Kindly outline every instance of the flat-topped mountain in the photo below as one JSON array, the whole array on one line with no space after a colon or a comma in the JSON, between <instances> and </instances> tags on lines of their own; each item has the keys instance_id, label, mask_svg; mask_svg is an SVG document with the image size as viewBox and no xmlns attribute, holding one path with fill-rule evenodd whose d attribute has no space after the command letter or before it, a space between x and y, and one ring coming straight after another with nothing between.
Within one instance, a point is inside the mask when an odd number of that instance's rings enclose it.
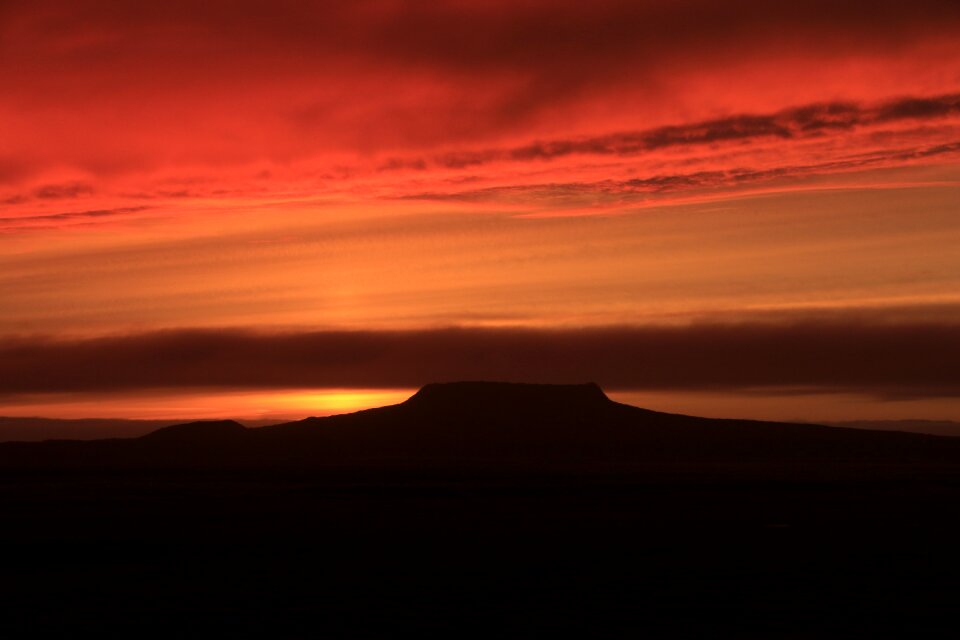
<instances>
[{"instance_id":1,"label":"flat-topped mountain","mask_svg":"<svg viewBox=\"0 0 960 640\"><path fill-rule=\"evenodd\" d=\"M21 468L293 467L300 468L453 468L457 469L688 470L719 465L769 468L871 466L960 466L960 440L924 435L847 429L816 425L702 418L651 411L611 401L596 384L544 385L480 382L428 384L401 404L346 414L249 429L233 421L199 422L168 427L138 438L82 442L8 443L0 445L0 469Z\"/></svg>"},{"instance_id":2,"label":"flat-topped mountain","mask_svg":"<svg viewBox=\"0 0 960 640\"><path fill-rule=\"evenodd\" d=\"M437 410L460 411L467 409L483 411L520 411L527 409L563 408L572 406L587 407L599 407L612 403L596 383L561 385L512 383L498 382L458 382L454 383L432 383L423 387L403 404L410 406L417 406Z\"/></svg>"}]
</instances>

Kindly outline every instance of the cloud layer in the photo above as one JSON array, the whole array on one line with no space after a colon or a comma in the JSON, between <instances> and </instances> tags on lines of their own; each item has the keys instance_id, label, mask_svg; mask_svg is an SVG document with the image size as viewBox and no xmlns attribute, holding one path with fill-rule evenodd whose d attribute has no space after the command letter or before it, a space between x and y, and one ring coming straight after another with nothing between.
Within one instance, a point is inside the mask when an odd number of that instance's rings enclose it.
<instances>
[{"instance_id":1,"label":"cloud layer","mask_svg":"<svg viewBox=\"0 0 960 640\"><path fill-rule=\"evenodd\" d=\"M660 2L495 2L459 1L423 3L383 0L364 2L166 2L161 6L105 0L5 2L0 15L0 117L6 125L0 168L0 199L16 217L50 216L72 211L120 210L145 197L174 203L180 198L233 202L239 198L276 199L316 194L357 200L438 195L470 201L479 189L528 189L531 208L544 204L534 188L546 184L576 184L604 201L605 181L670 182L673 190L703 187L696 176L730 174L735 180L709 180L709 189L744 186L740 174L789 176L794 167L812 167L825 175L849 170L850 159L867 154L884 158L883 165L955 161L927 151L960 140L960 10L954 2L832 2L808 0L786 4L753 0Z\"/></svg>"},{"instance_id":2,"label":"cloud layer","mask_svg":"<svg viewBox=\"0 0 960 640\"><path fill-rule=\"evenodd\" d=\"M889 398L960 397L960 324L926 323L876 324L852 321L808 322L657 327L615 327L588 329L445 329L395 332L345 331L294 333L267 333L237 330L180 330L72 341L37 338L6 339L0 346L0 393L116 391L158 388L308 388L312 387L411 388L433 381L476 379L565 383L592 380L609 389L852 392Z\"/></svg>"},{"instance_id":3,"label":"cloud layer","mask_svg":"<svg viewBox=\"0 0 960 640\"><path fill-rule=\"evenodd\" d=\"M620 389L846 390L884 397L956 397L957 260L957 194L960 189L960 5L956 1L714 0L440 0L229 1L11 0L0 4L0 393L105 392L172 387L413 387L430 380L485 378L561 381L590 379ZM604 329L419 329L508 323L516 327L631 325ZM267 333L267 327L366 328L366 332ZM827 310L874 309L865 323L826 315ZM812 312L770 322L751 322L763 311ZM694 324L704 318L742 320L741 325ZM73 341L60 336L109 334L117 337ZM682 329L634 326L694 322ZM248 326L250 331L201 330L220 326ZM26 331L47 332L48 338L17 338Z\"/></svg>"},{"instance_id":4,"label":"cloud layer","mask_svg":"<svg viewBox=\"0 0 960 640\"><path fill-rule=\"evenodd\" d=\"M700 122L667 126L646 130L608 134L600 136L538 142L508 149L493 149L459 154L451 153L433 158L429 162L450 168L461 168L497 161L517 161L546 160L572 155L604 155L627 156L669 148L769 139L795 140L820 137L830 132L847 131L857 128L906 121L936 120L960 114L960 95L903 98L867 106L846 102L804 105L765 115L742 114ZM427 168L428 161L421 159L410 161L408 165L395 158L386 168L404 167Z\"/></svg>"}]
</instances>

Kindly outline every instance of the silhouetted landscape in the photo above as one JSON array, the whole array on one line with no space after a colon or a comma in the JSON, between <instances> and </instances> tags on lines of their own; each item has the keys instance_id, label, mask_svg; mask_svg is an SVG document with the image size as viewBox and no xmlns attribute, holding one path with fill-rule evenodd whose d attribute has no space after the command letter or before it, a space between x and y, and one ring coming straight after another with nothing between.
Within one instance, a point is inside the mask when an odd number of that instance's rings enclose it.
<instances>
[{"instance_id":1,"label":"silhouetted landscape","mask_svg":"<svg viewBox=\"0 0 960 640\"><path fill-rule=\"evenodd\" d=\"M960 1L383 0L155 2L104 0L0 1L0 393L0 640L38 637L293 638L792 638L955 637L960 586Z\"/></svg>"},{"instance_id":2,"label":"silhouetted landscape","mask_svg":"<svg viewBox=\"0 0 960 640\"><path fill-rule=\"evenodd\" d=\"M610 401L597 385L544 385L468 382L427 385L402 404L339 415L251 428L231 420L168 425L138 437L87 441L54 440L37 443L7 443L0 446L0 463L6 469L79 469L182 470L186 469L405 470L491 474L521 472L621 472L632 473L721 469L731 473L792 474L804 477L827 473L849 474L861 469L881 473L956 466L960 451L960 441L921 434L848 429L817 425L700 418L652 411Z\"/></svg>"},{"instance_id":3,"label":"silhouetted landscape","mask_svg":"<svg viewBox=\"0 0 960 640\"><path fill-rule=\"evenodd\" d=\"M88 418L82 419L57 419L37 417L12 417L0 416L0 442L13 441L38 441L58 439L65 440L88 440L114 438L127 438L145 435L160 428L183 423L183 420L146 420ZM250 426L263 426L280 422L282 420L244 420L243 424Z\"/></svg>"},{"instance_id":4,"label":"silhouetted landscape","mask_svg":"<svg viewBox=\"0 0 960 640\"><path fill-rule=\"evenodd\" d=\"M949 630L957 596L960 475L960 440L927 435L797 424L708 419L660 413L611 402L597 385L523 385L499 383L429 384L401 405L257 428L223 420L167 426L137 438L0 443L0 499L5 517L4 626L19 636L105 628L134 635L154 632L231 635L393 637L414 632L464 635L498 633L544 637L560 632L767 637L847 637L879 632L916 636Z\"/></svg>"}]
</instances>

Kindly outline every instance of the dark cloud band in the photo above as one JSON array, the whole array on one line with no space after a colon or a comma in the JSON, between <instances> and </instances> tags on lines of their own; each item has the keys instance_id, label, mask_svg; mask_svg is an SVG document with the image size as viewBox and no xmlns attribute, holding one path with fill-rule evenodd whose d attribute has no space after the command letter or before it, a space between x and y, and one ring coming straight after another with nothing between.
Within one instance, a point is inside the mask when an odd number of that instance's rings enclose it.
<instances>
[{"instance_id":1,"label":"dark cloud band","mask_svg":"<svg viewBox=\"0 0 960 640\"><path fill-rule=\"evenodd\" d=\"M0 393L129 390L155 388L417 387L427 382L474 379L550 382L596 381L608 389L713 390L783 390L866 393L880 397L960 397L960 322L887 324L840 320L827 322L765 323L663 327L622 327L563 329L499 329L459 328L407 331L327 331L292 333L267 333L243 330L179 330L71 341L30 337L8 338L0 342Z\"/></svg>"}]
</instances>

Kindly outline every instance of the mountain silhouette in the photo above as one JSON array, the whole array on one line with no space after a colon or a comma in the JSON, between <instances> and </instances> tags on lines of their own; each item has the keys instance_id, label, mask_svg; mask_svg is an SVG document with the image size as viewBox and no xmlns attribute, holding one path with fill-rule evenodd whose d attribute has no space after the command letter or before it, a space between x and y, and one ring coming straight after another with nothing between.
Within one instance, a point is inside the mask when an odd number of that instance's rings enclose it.
<instances>
[{"instance_id":1,"label":"mountain silhouette","mask_svg":"<svg viewBox=\"0 0 960 640\"><path fill-rule=\"evenodd\" d=\"M490 470L684 470L721 465L741 468L773 469L881 466L891 468L915 465L952 467L960 463L960 441L929 435L848 429L817 425L703 418L652 411L611 401L596 384L548 385L483 382L428 384L403 403L341 415L316 418L251 429L233 421L208 421L169 426L138 438L91 441L50 441L39 443L5 443L0 446L0 468L137 468L178 467L412 468Z\"/></svg>"},{"instance_id":2,"label":"mountain silhouette","mask_svg":"<svg viewBox=\"0 0 960 640\"><path fill-rule=\"evenodd\" d=\"M224 420L222 421L199 421L165 427L141 436L143 440L151 442L164 442L188 445L208 442L217 443L231 437L242 436L246 433L246 427L234 420Z\"/></svg>"},{"instance_id":3,"label":"mountain silhouette","mask_svg":"<svg viewBox=\"0 0 960 640\"><path fill-rule=\"evenodd\" d=\"M597 385L543 385L467 382L427 385L401 404L250 429L229 420L170 425L139 437L83 441L11 442L0 444L0 541L8 550L0 592L6 607L0 623L2 637L70 636L77 629L103 627L114 635L148 632L239 637L366 637L491 635L673 637L952 637L955 633L960 526L960 439L805 424L709 419L651 411L611 401Z\"/></svg>"},{"instance_id":4,"label":"mountain silhouette","mask_svg":"<svg viewBox=\"0 0 960 640\"><path fill-rule=\"evenodd\" d=\"M0 443L10 441L77 440L86 440L139 437L165 427L181 424L185 420L92 418L72 419L53 418L0 416ZM286 421L279 419L242 420L245 426L257 427L275 424Z\"/></svg>"}]
</instances>

